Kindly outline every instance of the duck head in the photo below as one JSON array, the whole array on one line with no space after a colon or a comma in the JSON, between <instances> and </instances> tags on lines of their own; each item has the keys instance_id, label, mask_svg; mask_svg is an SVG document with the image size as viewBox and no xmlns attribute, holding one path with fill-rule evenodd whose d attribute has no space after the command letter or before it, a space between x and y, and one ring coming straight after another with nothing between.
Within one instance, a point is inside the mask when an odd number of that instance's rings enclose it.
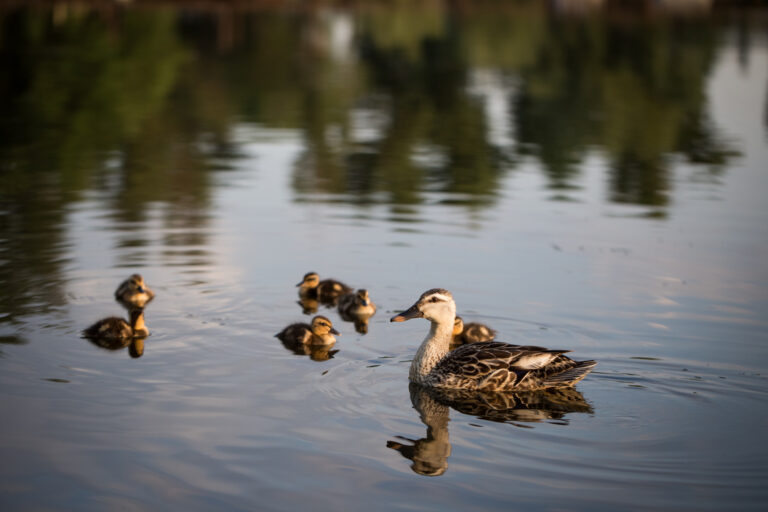
<instances>
[{"instance_id":1,"label":"duck head","mask_svg":"<svg viewBox=\"0 0 768 512\"><path fill-rule=\"evenodd\" d=\"M341 336L340 332L333 328L331 321L327 317L320 315L313 317L311 324L311 329L312 333L316 335L321 337L326 335L330 333L334 335Z\"/></svg>"},{"instance_id":2,"label":"duck head","mask_svg":"<svg viewBox=\"0 0 768 512\"><path fill-rule=\"evenodd\" d=\"M143 278L140 274L132 274L129 278L124 281L118 288L115 293L115 299L125 307L130 309L135 308L144 308L155 297L155 293L147 286Z\"/></svg>"},{"instance_id":3,"label":"duck head","mask_svg":"<svg viewBox=\"0 0 768 512\"><path fill-rule=\"evenodd\" d=\"M361 305L367 307L370 303L369 292L365 289L359 289L356 293L356 301Z\"/></svg>"},{"instance_id":4,"label":"duck head","mask_svg":"<svg viewBox=\"0 0 768 512\"><path fill-rule=\"evenodd\" d=\"M308 288L314 288L318 286L320 280L319 275L315 272L307 272L304 276L301 282L300 282L295 286L303 288L301 289Z\"/></svg>"},{"instance_id":5,"label":"duck head","mask_svg":"<svg viewBox=\"0 0 768 512\"><path fill-rule=\"evenodd\" d=\"M417 301L411 307L399 314L394 316L389 320L392 322L400 322L415 318L425 318L433 323L453 325L455 317L456 307L451 293L447 290L440 288L436 288L424 292Z\"/></svg>"}]
</instances>

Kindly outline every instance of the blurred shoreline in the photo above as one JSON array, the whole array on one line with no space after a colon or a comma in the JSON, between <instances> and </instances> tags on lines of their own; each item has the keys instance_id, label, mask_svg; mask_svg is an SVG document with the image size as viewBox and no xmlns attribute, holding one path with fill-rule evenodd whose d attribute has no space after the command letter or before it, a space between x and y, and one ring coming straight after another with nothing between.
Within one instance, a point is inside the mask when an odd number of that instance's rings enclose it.
<instances>
[{"instance_id":1,"label":"blurred shoreline","mask_svg":"<svg viewBox=\"0 0 768 512\"><path fill-rule=\"evenodd\" d=\"M504 3L494 2L490 0L481 1L461 0L423 0L409 4L412 8L423 9L466 11L482 10L490 8L510 12L518 10L542 9L553 14L566 15L592 14L597 13L620 16L635 15L707 15L715 11L750 8L765 8L768 4L765 0L560 0L532 1L526 0ZM180 8L197 11L236 11L243 12L273 10L310 11L321 9L373 9L397 7L403 9L402 3L394 0L310 0L306 1L292 0L0 0L0 9L9 9L21 7L48 7L55 5L77 8L84 7L103 10L130 8Z\"/></svg>"}]
</instances>

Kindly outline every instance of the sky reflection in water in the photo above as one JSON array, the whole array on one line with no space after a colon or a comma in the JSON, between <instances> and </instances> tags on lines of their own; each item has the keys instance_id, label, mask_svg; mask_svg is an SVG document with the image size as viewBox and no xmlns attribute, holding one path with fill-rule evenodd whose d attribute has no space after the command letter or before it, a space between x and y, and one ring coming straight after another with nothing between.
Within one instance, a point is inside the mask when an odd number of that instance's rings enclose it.
<instances>
[{"instance_id":1,"label":"sky reflection in water","mask_svg":"<svg viewBox=\"0 0 768 512\"><path fill-rule=\"evenodd\" d=\"M768 281L764 256L768 242L765 17L761 11L641 16L608 10L567 17L533 1L505 6L424 7L238 11L87 7L58 3L51 8L4 7L0 12L0 284L0 384L3 406L0 499L4 509L186 506L191 509L408 508L468 510L519 507L535 510L755 509L765 502ZM506 416L425 394L407 384L408 363L428 326L420 321L390 327L386 319L435 285L452 290L463 318L490 324L504 341L574 350L574 358L599 360L599 366L564 403L541 396L520 403ZM320 309L342 333L331 352L320 357L287 349L272 336L289 323L307 321L293 286L310 269L369 290L380 309L363 335L331 309ZM135 270L141 272L158 295L146 312L151 334L137 359L128 350L106 351L79 338L80 329L120 310L111 297L116 285Z\"/></svg>"}]
</instances>

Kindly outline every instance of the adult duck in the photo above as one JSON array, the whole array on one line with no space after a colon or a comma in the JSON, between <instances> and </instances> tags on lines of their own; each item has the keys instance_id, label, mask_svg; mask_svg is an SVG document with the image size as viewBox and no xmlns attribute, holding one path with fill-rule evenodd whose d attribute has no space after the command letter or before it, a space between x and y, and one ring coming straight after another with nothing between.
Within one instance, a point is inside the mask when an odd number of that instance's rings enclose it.
<instances>
[{"instance_id":1,"label":"adult duck","mask_svg":"<svg viewBox=\"0 0 768 512\"><path fill-rule=\"evenodd\" d=\"M597 363L593 361L575 361L565 356L566 350L550 350L542 347L513 345L494 341L463 345L449 352L456 313L456 307L452 294L444 289L436 288L424 292L415 304L403 312L390 318L392 322L400 322L415 318L425 318L431 322L430 331L417 351L410 368L409 377L412 382L437 388L496 391L523 391L572 386L586 376Z\"/></svg>"}]
</instances>

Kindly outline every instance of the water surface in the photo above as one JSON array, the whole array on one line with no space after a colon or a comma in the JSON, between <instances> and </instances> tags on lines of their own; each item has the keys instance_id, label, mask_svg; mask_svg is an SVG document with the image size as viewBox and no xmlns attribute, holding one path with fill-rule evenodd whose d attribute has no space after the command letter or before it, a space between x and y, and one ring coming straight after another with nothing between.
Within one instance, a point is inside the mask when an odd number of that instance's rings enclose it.
<instances>
[{"instance_id":1,"label":"water surface","mask_svg":"<svg viewBox=\"0 0 768 512\"><path fill-rule=\"evenodd\" d=\"M387 510L758 510L766 503L768 382L768 212L767 17L761 10L698 12L553 11L534 1L509 6L314 9L310 10L102 7L66 3L0 9L0 386L2 398L0 496L3 510L121 508ZM503 341L572 350L575 359L596 359L599 366L567 396L536 396L511 405L508 413L449 406L407 383L408 364L427 329L426 322L388 323L425 290L437 286L452 290L463 318L492 325ZM310 269L369 290L379 309L363 335L331 309L320 309L343 334L329 354L295 354L272 336L291 322L306 321L294 285ZM111 294L133 272L142 273L158 295L145 312L151 333L142 350L104 350L79 337L82 329L101 317L122 313Z\"/></svg>"}]
</instances>

